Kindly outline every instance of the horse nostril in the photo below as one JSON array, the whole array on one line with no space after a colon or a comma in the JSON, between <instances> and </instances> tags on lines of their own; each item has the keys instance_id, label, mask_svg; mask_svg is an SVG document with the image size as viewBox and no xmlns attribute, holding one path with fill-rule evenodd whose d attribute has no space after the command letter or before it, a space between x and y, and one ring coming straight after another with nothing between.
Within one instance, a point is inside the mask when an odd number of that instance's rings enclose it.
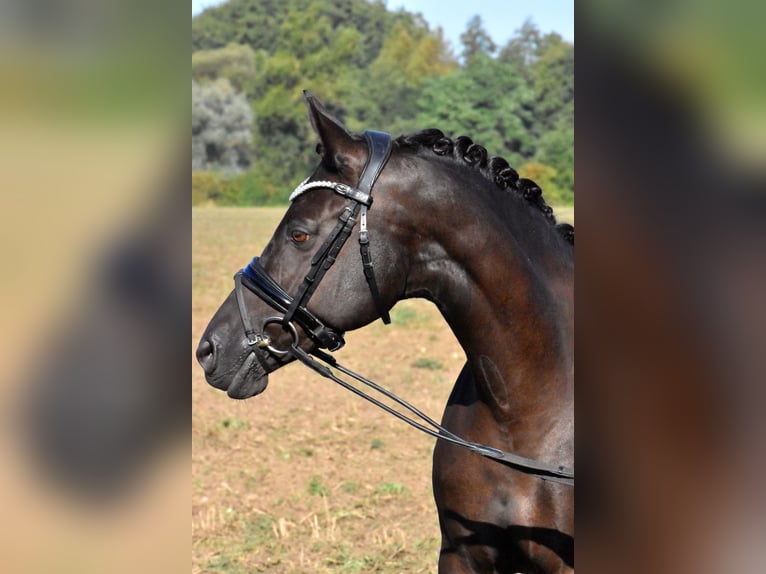
<instances>
[{"instance_id":1,"label":"horse nostril","mask_svg":"<svg viewBox=\"0 0 766 574\"><path fill-rule=\"evenodd\" d=\"M206 374L210 374L215 368L216 360L215 345L207 339L202 339L196 351L196 358Z\"/></svg>"}]
</instances>

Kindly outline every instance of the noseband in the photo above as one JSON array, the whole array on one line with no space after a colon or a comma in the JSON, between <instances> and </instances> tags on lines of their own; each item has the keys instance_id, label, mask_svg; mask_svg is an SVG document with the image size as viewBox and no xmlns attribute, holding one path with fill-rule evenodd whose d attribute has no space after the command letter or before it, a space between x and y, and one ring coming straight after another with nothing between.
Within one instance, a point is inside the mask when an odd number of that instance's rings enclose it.
<instances>
[{"instance_id":1,"label":"noseband","mask_svg":"<svg viewBox=\"0 0 766 574\"><path fill-rule=\"evenodd\" d=\"M338 350L345 344L343 333L325 324L307 308L308 302L326 273L334 263L360 216L359 241L364 274L379 315L386 324L390 323L390 317L379 293L370 254L366 219L367 211L372 206L372 188L391 155L392 144L390 134L368 130L364 133L369 149L368 159L356 188L342 183L327 181L303 182L290 196L291 201L306 191L316 188L330 189L349 200L338 219L336 226L312 258L310 269L296 295L292 296L262 267L257 256L235 275L235 294L241 319L248 343L253 350L279 357L290 355L325 378L330 379L414 427L436 438L458 445L523 472L549 481L574 486L574 469L538 461L465 440L455 435L405 401L371 381L337 363L332 356L319 350L312 351L314 358L299 347L299 336L295 324L299 325L320 349ZM255 294L275 310L284 315L266 318L260 332L254 328L249 317L242 290L243 286ZM335 376L326 364L364 384L410 411L424 423L417 422ZM270 324L278 324L292 336L291 345L286 349L275 348L265 331ZM326 363L321 364L314 357Z\"/></svg>"},{"instance_id":2,"label":"noseband","mask_svg":"<svg viewBox=\"0 0 766 574\"><path fill-rule=\"evenodd\" d=\"M297 345L297 334L293 322L298 324L320 349L338 350L345 344L343 333L326 325L307 308L308 302L326 273L335 262L339 253L349 237L361 212L359 241L364 273L377 310L384 323L391 323L388 312L380 297L370 253L367 226L367 210L372 206L372 188L391 154L392 143L390 134L368 130L364 134L369 150L367 161L356 188L339 182L321 181L311 182L305 181L290 195L290 201L312 188L328 188L349 200L338 219L336 226L312 258L310 269L295 297L288 294L269 274L260 264L258 257L235 275L235 293L242 322L249 345L264 348L279 356L285 355L290 351L274 348L265 332L256 332L250 321L242 292L242 286L247 288L277 311L284 314L281 318L274 317L267 320L263 326L264 331L268 324L279 323L293 336L293 343Z\"/></svg>"}]
</instances>

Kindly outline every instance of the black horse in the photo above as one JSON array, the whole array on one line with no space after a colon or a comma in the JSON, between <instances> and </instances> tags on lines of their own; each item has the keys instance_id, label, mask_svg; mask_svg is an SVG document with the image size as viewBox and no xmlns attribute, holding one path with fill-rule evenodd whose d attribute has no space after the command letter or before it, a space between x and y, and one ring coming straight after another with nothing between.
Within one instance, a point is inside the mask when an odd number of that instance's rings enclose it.
<instances>
[{"instance_id":1,"label":"black horse","mask_svg":"<svg viewBox=\"0 0 766 574\"><path fill-rule=\"evenodd\" d=\"M343 333L388 317L388 310L402 298L423 297L435 303L466 353L467 362L452 392L443 417L444 431L483 445L557 465L573 466L573 259L574 227L557 224L536 183L522 178L500 157L488 157L486 150L463 136L453 141L434 129L394 139L378 132L353 135L308 93L309 114L320 141L321 164L293 194L292 203L264 252L235 276L235 288L213 317L202 338L196 354L210 384L241 400L264 391L269 373L296 359L321 370L308 354L328 357L321 349L335 350L343 344ZM439 573L510 572L557 572L573 570L573 485L553 482L447 442L438 441L434 454L433 481L442 534ZM360 248L342 247L351 236L359 240Z\"/></svg>"}]
</instances>

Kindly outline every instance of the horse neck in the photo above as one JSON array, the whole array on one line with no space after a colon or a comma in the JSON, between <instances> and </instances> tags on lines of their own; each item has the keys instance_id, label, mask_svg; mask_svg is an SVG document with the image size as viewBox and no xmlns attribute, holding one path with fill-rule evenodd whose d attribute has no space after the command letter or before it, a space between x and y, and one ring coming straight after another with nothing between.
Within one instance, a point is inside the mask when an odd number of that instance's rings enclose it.
<instances>
[{"instance_id":1,"label":"horse neck","mask_svg":"<svg viewBox=\"0 0 766 574\"><path fill-rule=\"evenodd\" d=\"M427 297L437 305L466 353L480 397L499 421L521 426L543 419L554 410L571 411L573 389L573 261L568 247L561 244L554 228L522 200L511 206L485 205L474 196L466 198L448 197L441 187L439 200L426 211L430 213L428 229L413 252L415 263L408 288L411 295Z\"/></svg>"}]
</instances>

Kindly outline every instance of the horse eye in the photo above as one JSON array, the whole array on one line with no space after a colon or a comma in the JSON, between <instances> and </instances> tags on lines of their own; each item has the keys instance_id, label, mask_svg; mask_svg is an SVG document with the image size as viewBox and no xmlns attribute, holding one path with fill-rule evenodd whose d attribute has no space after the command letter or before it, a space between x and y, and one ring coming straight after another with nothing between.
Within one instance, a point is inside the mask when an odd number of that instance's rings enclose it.
<instances>
[{"instance_id":1,"label":"horse eye","mask_svg":"<svg viewBox=\"0 0 766 574\"><path fill-rule=\"evenodd\" d=\"M307 233L303 231L299 230L294 230L291 234L292 240L297 243L303 243L309 240L311 236Z\"/></svg>"}]
</instances>

